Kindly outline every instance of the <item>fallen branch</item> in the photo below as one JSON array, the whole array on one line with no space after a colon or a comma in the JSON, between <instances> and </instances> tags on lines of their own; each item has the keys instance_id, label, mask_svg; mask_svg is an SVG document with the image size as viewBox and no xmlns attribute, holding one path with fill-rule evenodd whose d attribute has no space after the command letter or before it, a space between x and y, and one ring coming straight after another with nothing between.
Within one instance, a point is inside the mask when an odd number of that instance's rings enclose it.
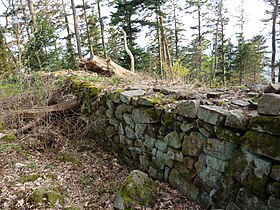
<instances>
[{"instance_id":1,"label":"fallen branch","mask_svg":"<svg viewBox=\"0 0 280 210\"><path fill-rule=\"evenodd\" d=\"M34 108L30 109L16 111L18 112L15 113L24 118L44 118L51 115L58 114L63 114L70 113L79 109L80 107L80 103L76 100L78 99L72 99L68 101L67 101L57 104L49 106L43 107Z\"/></svg>"}]
</instances>

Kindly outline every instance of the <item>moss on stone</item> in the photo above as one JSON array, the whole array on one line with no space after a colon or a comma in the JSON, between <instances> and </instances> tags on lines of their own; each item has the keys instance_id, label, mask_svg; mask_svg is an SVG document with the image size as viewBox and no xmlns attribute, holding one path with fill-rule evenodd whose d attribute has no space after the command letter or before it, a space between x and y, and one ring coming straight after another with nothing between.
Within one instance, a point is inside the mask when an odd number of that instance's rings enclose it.
<instances>
[{"instance_id":1,"label":"moss on stone","mask_svg":"<svg viewBox=\"0 0 280 210\"><path fill-rule=\"evenodd\" d=\"M150 117L154 120L157 120L158 118L158 116L156 110L153 108L149 108L151 109L147 109L146 111Z\"/></svg>"},{"instance_id":2,"label":"moss on stone","mask_svg":"<svg viewBox=\"0 0 280 210\"><path fill-rule=\"evenodd\" d=\"M29 196L28 201L31 203L35 204L36 207L39 203L45 203L48 207L52 207L58 202L61 204L63 201L63 197L60 190L56 187L51 187L53 188L39 188L33 191L31 195Z\"/></svg>"},{"instance_id":3,"label":"moss on stone","mask_svg":"<svg viewBox=\"0 0 280 210\"><path fill-rule=\"evenodd\" d=\"M229 129L225 127L220 126L216 126L215 128L215 132L218 138L223 140L235 143L240 144L240 135L241 137L240 133L236 132L235 132L231 129Z\"/></svg>"},{"instance_id":4,"label":"moss on stone","mask_svg":"<svg viewBox=\"0 0 280 210\"><path fill-rule=\"evenodd\" d=\"M280 161L280 150L279 137L271 135L250 130L246 132L244 136L241 137L241 143L249 150L254 152L274 159Z\"/></svg>"},{"instance_id":5,"label":"moss on stone","mask_svg":"<svg viewBox=\"0 0 280 210\"><path fill-rule=\"evenodd\" d=\"M252 129L262 132L265 132L277 135L280 135L280 116L257 116L251 119L251 123L250 125Z\"/></svg>"},{"instance_id":6,"label":"moss on stone","mask_svg":"<svg viewBox=\"0 0 280 210\"><path fill-rule=\"evenodd\" d=\"M39 174L30 174L32 175L27 175L23 177L21 177L18 181L18 182L23 184L23 183L36 181L38 178L43 177Z\"/></svg>"},{"instance_id":7,"label":"moss on stone","mask_svg":"<svg viewBox=\"0 0 280 210\"><path fill-rule=\"evenodd\" d=\"M176 120L173 113L165 113L162 117L161 121L164 126L168 126L175 122Z\"/></svg>"},{"instance_id":8,"label":"moss on stone","mask_svg":"<svg viewBox=\"0 0 280 210\"><path fill-rule=\"evenodd\" d=\"M1 139L4 141L10 143L15 141L16 140L16 136L14 134L10 134L5 136Z\"/></svg>"}]
</instances>

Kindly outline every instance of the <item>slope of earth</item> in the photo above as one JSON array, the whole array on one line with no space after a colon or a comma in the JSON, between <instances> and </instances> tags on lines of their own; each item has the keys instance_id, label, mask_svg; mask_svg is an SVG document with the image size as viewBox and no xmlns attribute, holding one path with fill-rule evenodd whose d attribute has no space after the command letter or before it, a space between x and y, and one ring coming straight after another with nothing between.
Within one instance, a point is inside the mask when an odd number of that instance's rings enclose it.
<instances>
[{"instance_id":1,"label":"slope of earth","mask_svg":"<svg viewBox=\"0 0 280 210\"><path fill-rule=\"evenodd\" d=\"M129 173L129 168L118 163L116 159L108 153L103 151L102 146L96 143L78 139L74 142L65 140L59 143L59 147L40 151L30 148L27 150L22 147L22 142L29 139L22 139L7 143L7 141L2 139L0 143L0 209L113 209L113 202L115 193L119 190L121 185L125 178ZM187 200L182 194L163 183L157 181L158 189L158 196L156 205L153 209L200 209L200 207Z\"/></svg>"}]
</instances>

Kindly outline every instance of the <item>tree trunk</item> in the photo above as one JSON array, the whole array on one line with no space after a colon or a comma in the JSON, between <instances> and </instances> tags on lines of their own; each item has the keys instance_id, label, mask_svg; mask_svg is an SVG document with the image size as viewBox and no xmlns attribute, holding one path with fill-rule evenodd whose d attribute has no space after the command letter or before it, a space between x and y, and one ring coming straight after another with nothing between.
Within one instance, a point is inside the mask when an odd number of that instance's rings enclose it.
<instances>
[{"instance_id":1,"label":"tree trunk","mask_svg":"<svg viewBox=\"0 0 280 210\"><path fill-rule=\"evenodd\" d=\"M32 32L34 33L36 30L36 16L34 10L34 8L32 0L28 0L28 6L30 13L32 21Z\"/></svg>"},{"instance_id":2,"label":"tree trunk","mask_svg":"<svg viewBox=\"0 0 280 210\"><path fill-rule=\"evenodd\" d=\"M107 52L105 43L104 32L104 25L101 14L100 1L101 0L97 0L98 13L100 28L101 31L102 45L104 58L107 59Z\"/></svg>"},{"instance_id":3,"label":"tree trunk","mask_svg":"<svg viewBox=\"0 0 280 210\"><path fill-rule=\"evenodd\" d=\"M70 63L71 61L70 66L73 68L77 65L75 61L75 58L74 51L71 39L71 33L69 25L69 23L66 10L65 5L63 0L60 1L62 1L63 13L64 18L65 22L65 26L67 31L67 41L66 46L67 44L67 50L70 55L70 60L69 58Z\"/></svg>"},{"instance_id":4,"label":"tree trunk","mask_svg":"<svg viewBox=\"0 0 280 210\"><path fill-rule=\"evenodd\" d=\"M130 59L130 64L131 62L130 69L133 73L134 71L135 73L134 63L135 65L134 57L132 53L128 47L127 40L126 32L122 29L121 31L122 31L124 38L124 45L126 53L129 55Z\"/></svg>"},{"instance_id":5,"label":"tree trunk","mask_svg":"<svg viewBox=\"0 0 280 210\"><path fill-rule=\"evenodd\" d=\"M271 66L271 79L272 83L275 83L275 66L276 50L276 21L278 14L278 7L279 5L278 0L275 0L273 7L274 6L272 17L272 49Z\"/></svg>"},{"instance_id":6,"label":"tree trunk","mask_svg":"<svg viewBox=\"0 0 280 210\"><path fill-rule=\"evenodd\" d=\"M93 49L92 45L91 36L89 30L89 26L87 18L87 12L86 10L87 2L84 1L86 0L82 0L83 4L83 8L86 27L87 36L89 48L90 54L90 58L92 59L94 55L93 53Z\"/></svg>"},{"instance_id":7,"label":"tree trunk","mask_svg":"<svg viewBox=\"0 0 280 210\"><path fill-rule=\"evenodd\" d=\"M76 39L77 43L77 47L79 59L82 59L81 42L80 33L79 34L78 23L78 18L76 13L76 9L75 5L74 0L71 0L72 12L73 12L74 26Z\"/></svg>"}]
</instances>

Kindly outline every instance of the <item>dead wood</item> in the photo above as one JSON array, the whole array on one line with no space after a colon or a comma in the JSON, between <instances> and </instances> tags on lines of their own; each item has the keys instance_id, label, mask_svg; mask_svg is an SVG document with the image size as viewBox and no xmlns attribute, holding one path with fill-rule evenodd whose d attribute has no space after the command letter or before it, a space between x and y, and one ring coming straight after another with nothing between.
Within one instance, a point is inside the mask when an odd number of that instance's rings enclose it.
<instances>
[{"instance_id":1,"label":"dead wood","mask_svg":"<svg viewBox=\"0 0 280 210\"><path fill-rule=\"evenodd\" d=\"M109 59L104 59L95 55L92 59L87 59L89 60L83 59L81 59L79 63L79 67L83 69L83 70L96 72L98 74L104 76L110 77L114 75L122 77L128 77L136 74L120 66L114 62Z\"/></svg>"},{"instance_id":2,"label":"dead wood","mask_svg":"<svg viewBox=\"0 0 280 210\"><path fill-rule=\"evenodd\" d=\"M44 107L33 108L24 110L20 110L15 113L24 118L44 118L51 115L58 114L64 114L69 113L75 111L80 108L80 103L76 100L78 99L70 99L70 100L53 105Z\"/></svg>"}]
</instances>

